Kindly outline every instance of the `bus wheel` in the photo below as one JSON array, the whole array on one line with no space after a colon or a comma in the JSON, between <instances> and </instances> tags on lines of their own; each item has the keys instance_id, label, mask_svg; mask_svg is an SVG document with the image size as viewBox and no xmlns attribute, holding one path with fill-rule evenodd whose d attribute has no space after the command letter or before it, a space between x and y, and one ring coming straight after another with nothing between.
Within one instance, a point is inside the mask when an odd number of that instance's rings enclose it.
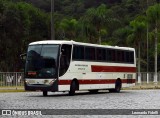
<instances>
[{"instance_id":1,"label":"bus wheel","mask_svg":"<svg viewBox=\"0 0 160 118\"><path fill-rule=\"evenodd\" d=\"M47 96L48 94L48 92L47 91L43 91L43 96Z\"/></svg>"},{"instance_id":2,"label":"bus wheel","mask_svg":"<svg viewBox=\"0 0 160 118\"><path fill-rule=\"evenodd\" d=\"M115 84L115 89L109 89L109 92L114 92L119 93L121 89L121 85L122 87L121 82L120 80L117 80Z\"/></svg>"},{"instance_id":3,"label":"bus wheel","mask_svg":"<svg viewBox=\"0 0 160 118\"><path fill-rule=\"evenodd\" d=\"M117 80L115 84L115 90L114 88L115 92L119 93L121 89L121 81L119 80Z\"/></svg>"},{"instance_id":4,"label":"bus wheel","mask_svg":"<svg viewBox=\"0 0 160 118\"><path fill-rule=\"evenodd\" d=\"M69 95L72 96L75 94L76 88L76 82L74 81L73 80L70 86L70 88Z\"/></svg>"}]
</instances>

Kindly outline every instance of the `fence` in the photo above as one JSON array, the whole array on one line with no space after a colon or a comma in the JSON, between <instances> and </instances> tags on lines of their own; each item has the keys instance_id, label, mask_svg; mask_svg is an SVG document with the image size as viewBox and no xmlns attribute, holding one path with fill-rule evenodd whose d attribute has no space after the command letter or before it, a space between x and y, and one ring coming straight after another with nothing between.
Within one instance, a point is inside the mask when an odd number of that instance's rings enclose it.
<instances>
[{"instance_id":1,"label":"fence","mask_svg":"<svg viewBox=\"0 0 160 118\"><path fill-rule=\"evenodd\" d=\"M9 87L11 87L16 88L14 87L18 88L16 87L22 87L24 85L23 82L23 73L21 72L0 72L0 88Z\"/></svg>"},{"instance_id":2,"label":"fence","mask_svg":"<svg viewBox=\"0 0 160 118\"><path fill-rule=\"evenodd\" d=\"M23 76L23 72L0 72L0 89L8 87L14 88L23 87L24 85ZM151 84L155 83L154 82L154 73L150 72L149 74L148 72L148 80L147 77L147 73L145 72L143 72L139 75L141 75L140 80L139 82L138 79L138 73L137 76L136 81L136 85ZM160 82L160 73L158 73L158 77L157 78L158 82Z\"/></svg>"},{"instance_id":3,"label":"fence","mask_svg":"<svg viewBox=\"0 0 160 118\"><path fill-rule=\"evenodd\" d=\"M141 85L146 84L154 84L155 82L154 77L154 72L149 72L148 75L148 79L147 76L147 72L141 72L140 75L140 79L138 82L138 75L137 73L136 84L143 84ZM156 83L159 83L160 81L160 72L158 73L157 74L157 82Z\"/></svg>"}]
</instances>

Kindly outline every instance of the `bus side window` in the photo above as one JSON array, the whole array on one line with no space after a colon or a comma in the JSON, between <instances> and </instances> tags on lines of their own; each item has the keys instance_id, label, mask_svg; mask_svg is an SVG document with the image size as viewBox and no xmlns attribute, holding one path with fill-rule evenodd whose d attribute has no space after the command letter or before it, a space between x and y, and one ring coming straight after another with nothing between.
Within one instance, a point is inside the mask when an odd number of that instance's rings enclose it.
<instances>
[{"instance_id":1,"label":"bus side window","mask_svg":"<svg viewBox=\"0 0 160 118\"><path fill-rule=\"evenodd\" d=\"M128 63L129 63L130 58L129 55L129 51L126 51L125 54L125 62Z\"/></svg>"},{"instance_id":2,"label":"bus side window","mask_svg":"<svg viewBox=\"0 0 160 118\"><path fill-rule=\"evenodd\" d=\"M96 49L97 61L105 61L106 55L105 49L101 48L98 48Z\"/></svg>"},{"instance_id":3,"label":"bus side window","mask_svg":"<svg viewBox=\"0 0 160 118\"><path fill-rule=\"evenodd\" d=\"M112 62L116 62L116 50L113 49L112 52Z\"/></svg>"},{"instance_id":4,"label":"bus side window","mask_svg":"<svg viewBox=\"0 0 160 118\"><path fill-rule=\"evenodd\" d=\"M115 62L116 60L116 51L113 49L107 49L107 61L111 62Z\"/></svg>"},{"instance_id":5,"label":"bus side window","mask_svg":"<svg viewBox=\"0 0 160 118\"><path fill-rule=\"evenodd\" d=\"M134 52L131 51L130 54L130 63L132 63L133 65L134 61Z\"/></svg>"},{"instance_id":6,"label":"bus side window","mask_svg":"<svg viewBox=\"0 0 160 118\"><path fill-rule=\"evenodd\" d=\"M102 57L102 61L104 61L105 63L106 59L106 49L103 49L102 47L102 54L101 52Z\"/></svg>"},{"instance_id":7,"label":"bus side window","mask_svg":"<svg viewBox=\"0 0 160 118\"><path fill-rule=\"evenodd\" d=\"M123 51L119 50L117 50L117 62L120 63L124 62L123 53Z\"/></svg>"},{"instance_id":8,"label":"bus side window","mask_svg":"<svg viewBox=\"0 0 160 118\"><path fill-rule=\"evenodd\" d=\"M102 55L101 50L102 49L98 48L97 47L96 52L97 57L96 57L98 61L101 61L102 59Z\"/></svg>"},{"instance_id":9,"label":"bus side window","mask_svg":"<svg viewBox=\"0 0 160 118\"><path fill-rule=\"evenodd\" d=\"M85 60L88 61L95 61L95 48L94 47L86 46L85 49Z\"/></svg>"},{"instance_id":10,"label":"bus side window","mask_svg":"<svg viewBox=\"0 0 160 118\"><path fill-rule=\"evenodd\" d=\"M134 52L132 51L125 51L125 62L128 63L133 64L134 62Z\"/></svg>"},{"instance_id":11,"label":"bus side window","mask_svg":"<svg viewBox=\"0 0 160 118\"><path fill-rule=\"evenodd\" d=\"M90 59L88 60L91 60L95 61L95 48L92 48L91 46L90 51Z\"/></svg>"},{"instance_id":12,"label":"bus side window","mask_svg":"<svg viewBox=\"0 0 160 118\"><path fill-rule=\"evenodd\" d=\"M122 63L125 63L125 53L126 52L122 51Z\"/></svg>"},{"instance_id":13,"label":"bus side window","mask_svg":"<svg viewBox=\"0 0 160 118\"><path fill-rule=\"evenodd\" d=\"M73 50L73 60L84 60L84 46L82 46L74 45Z\"/></svg>"},{"instance_id":14,"label":"bus side window","mask_svg":"<svg viewBox=\"0 0 160 118\"><path fill-rule=\"evenodd\" d=\"M112 54L111 49L107 49L106 52L106 58L108 62L111 62L112 60Z\"/></svg>"},{"instance_id":15,"label":"bus side window","mask_svg":"<svg viewBox=\"0 0 160 118\"><path fill-rule=\"evenodd\" d=\"M87 47L85 47L85 60L90 60L90 49Z\"/></svg>"}]
</instances>

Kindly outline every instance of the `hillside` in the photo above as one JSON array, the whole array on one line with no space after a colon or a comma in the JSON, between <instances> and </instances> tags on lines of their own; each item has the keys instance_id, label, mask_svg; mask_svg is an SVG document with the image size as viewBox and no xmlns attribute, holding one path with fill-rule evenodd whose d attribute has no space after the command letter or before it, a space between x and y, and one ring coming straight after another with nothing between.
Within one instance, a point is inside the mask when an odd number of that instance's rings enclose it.
<instances>
[{"instance_id":1,"label":"hillside","mask_svg":"<svg viewBox=\"0 0 160 118\"><path fill-rule=\"evenodd\" d=\"M112 45L124 46L128 46L136 48L138 55L138 50L143 50L143 54L141 54L141 63L142 71L146 71L146 54L147 54L146 50L147 24L148 20L146 16L146 12L151 6L156 5L157 0L148 0L148 5L146 0L54 0L54 20L55 38L61 40L73 40L83 42L98 43ZM51 9L51 0L1 0L0 3L0 43L1 47L0 48L1 53L0 58L1 59L0 66L1 66L0 71L13 71L18 70L21 66L18 56L22 53L26 52L27 47L28 43L39 40L43 40L50 39L51 35L51 27L50 23L51 15L50 13ZM153 22L149 24L149 59L150 71L152 71L154 66L154 43L155 33L154 24ZM160 58L160 45L158 39L158 58ZM160 66L158 66L158 67L160 71ZM140 45L140 48L137 46ZM160 65L160 62L157 63Z\"/></svg>"}]
</instances>

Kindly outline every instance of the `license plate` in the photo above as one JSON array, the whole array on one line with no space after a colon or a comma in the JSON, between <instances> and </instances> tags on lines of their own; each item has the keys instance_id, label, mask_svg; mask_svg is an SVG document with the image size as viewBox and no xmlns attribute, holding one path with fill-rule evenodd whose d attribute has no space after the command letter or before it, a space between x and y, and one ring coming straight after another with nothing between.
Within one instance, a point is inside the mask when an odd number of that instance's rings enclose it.
<instances>
[{"instance_id":1,"label":"license plate","mask_svg":"<svg viewBox=\"0 0 160 118\"><path fill-rule=\"evenodd\" d=\"M28 80L29 84L35 84L35 80Z\"/></svg>"}]
</instances>

